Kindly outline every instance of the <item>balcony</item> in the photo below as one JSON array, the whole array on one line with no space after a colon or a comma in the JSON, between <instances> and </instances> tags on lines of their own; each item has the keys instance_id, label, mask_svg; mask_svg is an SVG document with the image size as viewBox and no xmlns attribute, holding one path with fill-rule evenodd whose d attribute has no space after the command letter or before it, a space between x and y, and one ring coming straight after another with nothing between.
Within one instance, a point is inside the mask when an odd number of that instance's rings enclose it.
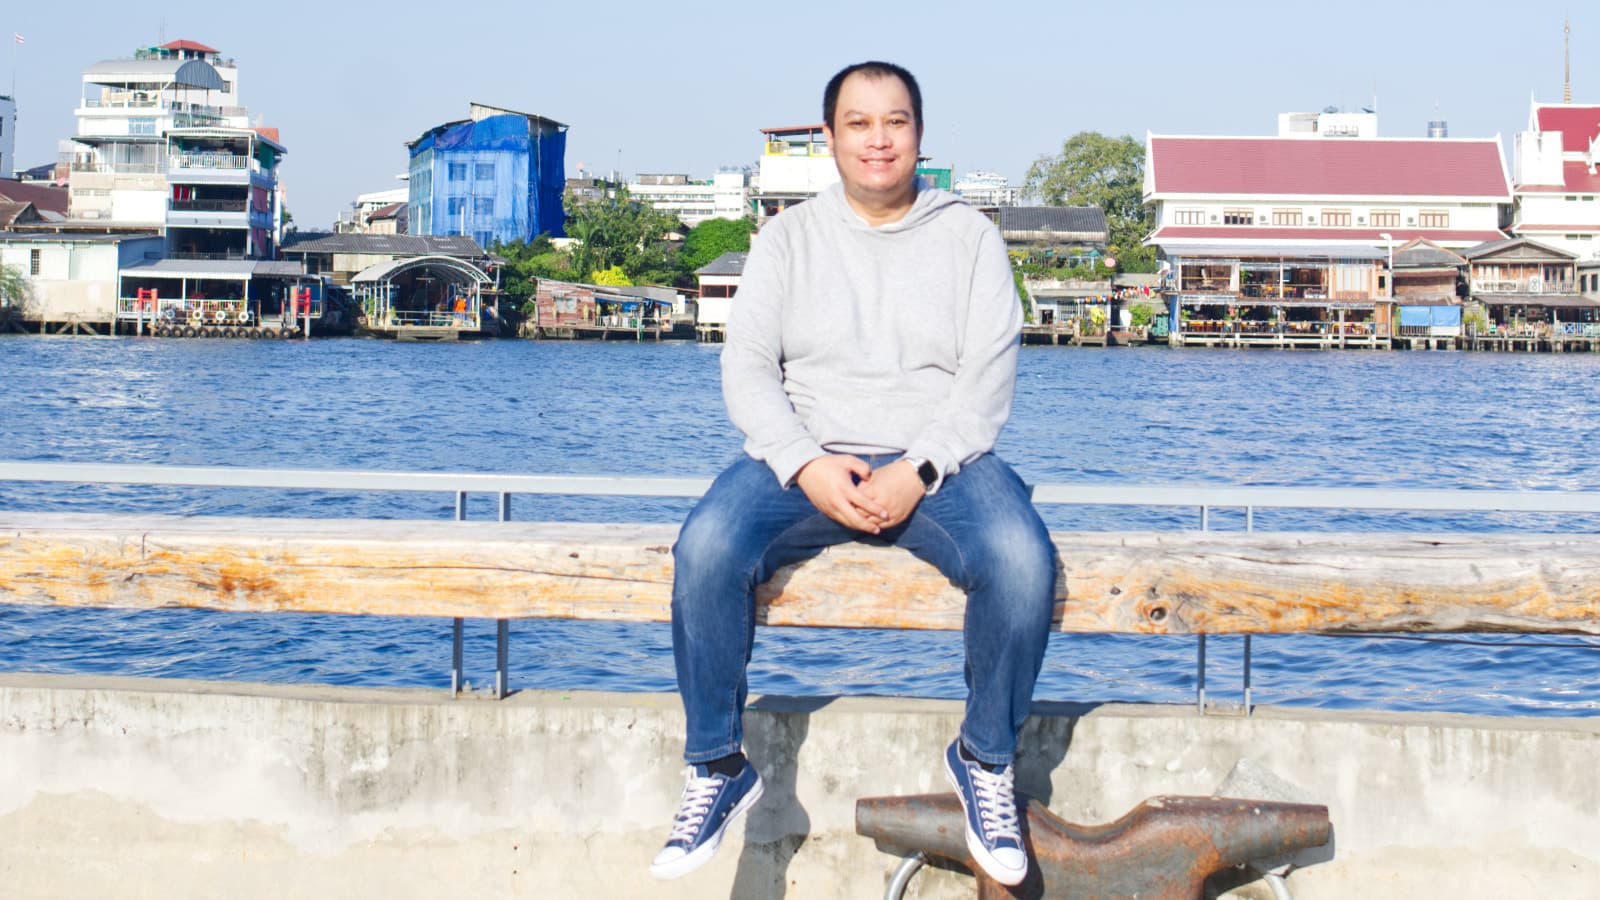
<instances>
[{"instance_id":1,"label":"balcony","mask_svg":"<svg viewBox=\"0 0 1600 900\"><path fill-rule=\"evenodd\" d=\"M1471 283L1473 293L1516 294L1576 294L1576 286L1574 281L1546 281L1538 276L1522 279L1501 280L1495 279L1473 279Z\"/></svg>"},{"instance_id":2,"label":"balcony","mask_svg":"<svg viewBox=\"0 0 1600 900\"><path fill-rule=\"evenodd\" d=\"M238 199L198 199L176 200L171 201L170 209L175 211L216 212L246 212L248 200L240 198Z\"/></svg>"}]
</instances>

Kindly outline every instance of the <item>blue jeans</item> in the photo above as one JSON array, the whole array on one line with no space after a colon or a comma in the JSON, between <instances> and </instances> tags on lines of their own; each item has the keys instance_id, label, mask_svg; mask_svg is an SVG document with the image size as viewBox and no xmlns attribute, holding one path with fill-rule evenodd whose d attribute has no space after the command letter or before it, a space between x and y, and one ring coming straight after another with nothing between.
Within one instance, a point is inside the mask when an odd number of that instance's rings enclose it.
<instances>
[{"instance_id":1,"label":"blue jeans","mask_svg":"<svg viewBox=\"0 0 1600 900\"><path fill-rule=\"evenodd\" d=\"M739 751L742 740L741 716L748 695L746 671L754 641L755 590L781 567L813 556L828 546L864 538L898 545L933 565L967 594L964 631L968 696L961 737L976 758L990 764L1011 763L1045 651L1054 603L1057 564L1055 549L1020 479L1002 459L987 453L944 481L938 493L924 498L906 522L874 538L852 530L820 514L799 487L782 488L767 465L746 456L723 472L689 515L673 548L676 570L672 600L673 643L678 683L687 718L686 761L699 764ZM862 457L875 467L895 459L897 455Z\"/></svg>"}]
</instances>

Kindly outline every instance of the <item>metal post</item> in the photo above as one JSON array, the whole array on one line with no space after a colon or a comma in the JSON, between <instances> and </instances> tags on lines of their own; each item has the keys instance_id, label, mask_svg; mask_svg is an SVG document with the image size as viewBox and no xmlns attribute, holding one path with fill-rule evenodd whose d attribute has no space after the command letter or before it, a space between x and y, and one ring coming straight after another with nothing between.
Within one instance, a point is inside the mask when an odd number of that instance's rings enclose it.
<instances>
[{"instance_id":1,"label":"metal post","mask_svg":"<svg viewBox=\"0 0 1600 900\"><path fill-rule=\"evenodd\" d=\"M1197 702L1198 710L1201 715L1206 715L1206 652L1207 648L1206 635L1202 633L1199 637L1197 659Z\"/></svg>"},{"instance_id":2,"label":"metal post","mask_svg":"<svg viewBox=\"0 0 1600 900\"><path fill-rule=\"evenodd\" d=\"M463 643L464 619L456 616L453 620L452 635L452 697L458 697L464 683L463 672ZM455 517L458 522L466 520L467 491L456 491Z\"/></svg>"},{"instance_id":3,"label":"metal post","mask_svg":"<svg viewBox=\"0 0 1600 900\"><path fill-rule=\"evenodd\" d=\"M1209 531L1209 506L1203 504L1200 508L1201 517L1200 530L1205 531Z\"/></svg>"},{"instance_id":4,"label":"metal post","mask_svg":"<svg viewBox=\"0 0 1600 900\"><path fill-rule=\"evenodd\" d=\"M499 700L507 696L509 689L508 654L509 634L509 620L499 619L497 623L496 652L496 695ZM498 493L499 521L505 522L511 519L511 494L506 492Z\"/></svg>"},{"instance_id":5,"label":"metal post","mask_svg":"<svg viewBox=\"0 0 1600 900\"><path fill-rule=\"evenodd\" d=\"M1244 638L1243 681L1243 692L1244 712L1246 716L1250 715L1252 710L1251 691L1251 667L1252 645L1252 635L1246 634Z\"/></svg>"},{"instance_id":6,"label":"metal post","mask_svg":"<svg viewBox=\"0 0 1600 900\"><path fill-rule=\"evenodd\" d=\"M498 619L497 623L496 642L496 699L502 699L508 695L508 661L509 621L505 619Z\"/></svg>"},{"instance_id":7,"label":"metal post","mask_svg":"<svg viewBox=\"0 0 1600 900\"><path fill-rule=\"evenodd\" d=\"M1254 528L1253 516L1254 512L1253 506L1246 506L1246 528L1247 532L1253 532Z\"/></svg>"}]
</instances>

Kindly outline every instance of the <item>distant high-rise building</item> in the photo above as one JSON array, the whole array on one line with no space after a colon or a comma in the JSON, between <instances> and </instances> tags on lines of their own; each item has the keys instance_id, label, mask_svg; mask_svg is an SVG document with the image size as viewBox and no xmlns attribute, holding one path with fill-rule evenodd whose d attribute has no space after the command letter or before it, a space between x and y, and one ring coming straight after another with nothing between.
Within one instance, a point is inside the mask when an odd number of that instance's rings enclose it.
<instances>
[{"instance_id":1,"label":"distant high-rise building","mask_svg":"<svg viewBox=\"0 0 1600 900\"><path fill-rule=\"evenodd\" d=\"M16 162L14 154L15 142L16 108L14 98L8 95L0 95L0 178L10 178L16 168Z\"/></svg>"}]
</instances>

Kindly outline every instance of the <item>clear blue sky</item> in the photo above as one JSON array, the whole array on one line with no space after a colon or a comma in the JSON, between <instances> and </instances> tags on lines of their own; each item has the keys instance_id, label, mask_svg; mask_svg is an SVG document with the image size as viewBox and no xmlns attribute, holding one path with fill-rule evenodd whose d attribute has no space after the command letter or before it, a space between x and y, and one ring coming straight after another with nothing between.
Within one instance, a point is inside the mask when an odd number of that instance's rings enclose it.
<instances>
[{"instance_id":1,"label":"clear blue sky","mask_svg":"<svg viewBox=\"0 0 1600 900\"><path fill-rule=\"evenodd\" d=\"M1511 136L1526 125L1530 94L1549 102L1562 97L1562 16L1572 14L1574 101L1600 103L1600 12L1594 4L1333 2L871 3L825 0L785 3L388 2L381 4L307 3L157 5L89 0L64 8L45 3L7 3L0 30L25 35L15 54L19 163L25 167L53 161L58 139L72 135L82 69L165 38L205 42L239 61L242 99L265 125L278 127L289 151L282 173L295 221L304 229L326 227L359 193L395 187L406 165L404 142L439 122L465 117L470 100L536 113L571 124L566 168L658 172L708 176L720 165L753 163L759 154L759 127L820 122L820 92L829 74L845 64L874 56L907 65L924 85L927 127L924 149L938 165L999 171L1018 184L1030 163L1082 129L1117 134L1270 134L1278 112L1367 105L1377 91L1383 136L1421 136L1436 104L1453 137Z\"/></svg>"}]
</instances>

